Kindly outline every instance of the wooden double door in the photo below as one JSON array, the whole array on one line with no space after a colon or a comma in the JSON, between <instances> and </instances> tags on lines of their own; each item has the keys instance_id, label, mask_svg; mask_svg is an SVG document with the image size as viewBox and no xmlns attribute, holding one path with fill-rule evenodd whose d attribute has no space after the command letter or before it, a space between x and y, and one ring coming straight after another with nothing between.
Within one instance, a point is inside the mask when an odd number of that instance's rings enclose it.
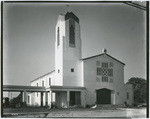
<instances>
[{"instance_id":1,"label":"wooden double door","mask_svg":"<svg viewBox=\"0 0 150 119\"><path fill-rule=\"evenodd\" d=\"M111 90L107 89L103 88L105 89L100 89L96 91L97 100L97 104L111 104Z\"/></svg>"}]
</instances>

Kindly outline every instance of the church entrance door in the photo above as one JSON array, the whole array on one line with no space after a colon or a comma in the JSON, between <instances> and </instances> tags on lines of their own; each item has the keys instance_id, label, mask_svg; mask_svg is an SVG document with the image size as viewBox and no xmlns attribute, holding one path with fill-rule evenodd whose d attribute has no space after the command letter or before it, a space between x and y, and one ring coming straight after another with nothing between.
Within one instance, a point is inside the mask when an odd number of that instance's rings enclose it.
<instances>
[{"instance_id":1,"label":"church entrance door","mask_svg":"<svg viewBox=\"0 0 150 119\"><path fill-rule=\"evenodd\" d=\"M79 91L70 91L70 106L77 105L81 105L81 92Z\"/></svg>"},{"instance_id":2,"label":"church entrance door","mask_svg":"<svg viewBox=\"0 0 150 119\"><path fill-rule=\"evenodd\" d=\"M100 89L96 91L97 100L97 104L111 104L111 90L107 89L103 88L105 89Z\"/></svg>"}]
</instances>

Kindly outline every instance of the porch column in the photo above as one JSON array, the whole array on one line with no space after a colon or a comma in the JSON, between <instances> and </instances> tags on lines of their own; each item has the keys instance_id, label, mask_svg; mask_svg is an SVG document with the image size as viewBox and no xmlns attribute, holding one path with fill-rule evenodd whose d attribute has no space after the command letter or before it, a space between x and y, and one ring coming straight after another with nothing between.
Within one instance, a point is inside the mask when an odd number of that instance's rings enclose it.
<instances>
[{"instance_id":1,"label":"porch column","mask_svg":"<svg viewBox=\"0 0 150 119\"><path fill-rule=\"evenodd\" d=\"M85 90L82 90L81 93L81 104L84 108L86 104L86 94Z\"/></svg>"},{"instance_id":2,"label":"porch column","mask_svg":"<svg viewBox=\"0 0 150 119\"><path fill-rule=\"evenodd\" d=\"M43 105L43 92L41 92L41 108Z\"/></svg>"},{"instance_id":3,"label":"porch column","mask_svg":"<svg viewBox=\"0 0 150 119\"><path fill-rule=\"evenodd\" d=\"M50 108L52 108L52 91L50 89L49 93L50 99Z\"/></svg>"},{"instance_id":4,"label":"porch column","mask_svg":"<svg viewBox=\"0 0 150 119\"><path fill-rule=\"evenodd\" d=\"M69 107L70 99L70 91L68 89L67 94L67 107Z\"/></svg>"},{"instance_id":5,"label":"porch column","mask_svg":"<svg viewBox=\"0 0 150 119\"><path fill-rule=\"evenodd\" d=\"M26 104L27 97L26 94L27 96L26 90L24 90L23 99L23 105L25 108Z\"/></svg>"},{"instance_id":6,"label":"porch column","mask_svg":"<svg viewBox=\"0 0 150 119\"><path fill-rule=\"evenodd\" d=\"M114 99L113 103L115 106L115 90L113 93L113 97Z\"/></svg>"},{"instance_id":7,"label":"porch column","mask_svg":"<svg viewBox=\"0 0 150 119\"><path fill-rule=\"evenodd\" d=\"M48 92L45 92L45 106L48 106Z\"/></svg>"},{"instance_id":8,"label":"porch column","mask_svg":"<svg viewBox=\"0 0 150 119\"><path fill-rule=\"evenodd\" d=\"M115 105L115 91L113 89L111 92L111 104Z\"/></svg>"},{"instance_id":9,"label":"porch column","mask_svg":"<svg viewBox=\"0 0 150 119\"><path fill-rule=\"evenodd\" d=\"M22 90L20 93L21 97L21 105L19 106L23 107L23 103L24 99L22 98L24 98ZM10 97L10 99L11 99L11 98Z\"/></svg>"}]
</instances>

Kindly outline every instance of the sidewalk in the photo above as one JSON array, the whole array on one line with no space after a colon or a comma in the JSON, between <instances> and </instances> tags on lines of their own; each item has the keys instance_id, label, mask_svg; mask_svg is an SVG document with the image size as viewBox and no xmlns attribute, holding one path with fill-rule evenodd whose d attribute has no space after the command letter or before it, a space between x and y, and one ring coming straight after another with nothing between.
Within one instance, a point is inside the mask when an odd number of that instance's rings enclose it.
<instances>
[{"instance_id":1,"label":"sidewalk","mask_svg":"<svg viewBox=\"0 0 150 119\"><path fill-rule=\"evenodd\" d=\"M10 109L4 110L4 116L7 117L124 117L141 118L145 118L146 116L146 108L126 108L108 109L93 109L89 108L81 109L55 109L37 108L25 108L23 109Z\"/></svg>"}]
</instances>

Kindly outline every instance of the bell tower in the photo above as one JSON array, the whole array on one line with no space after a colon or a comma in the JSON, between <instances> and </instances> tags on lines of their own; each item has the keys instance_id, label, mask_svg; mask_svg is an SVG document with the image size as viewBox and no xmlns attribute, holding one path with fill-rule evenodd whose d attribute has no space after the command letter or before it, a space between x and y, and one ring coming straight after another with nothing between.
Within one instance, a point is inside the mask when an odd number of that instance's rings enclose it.
<instances>
[{"instance_id":1,"label":"bell tower","mask_svg":"<svg viewBox=\"0 0 150 119\"><path fill-rule=\"evenodd\" d=\"M64 15L59 15L56 27L56 32L55 51L55 79L58 85L67 86L81 86L83 85L83 81L81 78L81 60L80 62L81 56L81 45L80 30L79 19L75 14L71 12L68 12Z\"/></svg>"}]
</instances>

